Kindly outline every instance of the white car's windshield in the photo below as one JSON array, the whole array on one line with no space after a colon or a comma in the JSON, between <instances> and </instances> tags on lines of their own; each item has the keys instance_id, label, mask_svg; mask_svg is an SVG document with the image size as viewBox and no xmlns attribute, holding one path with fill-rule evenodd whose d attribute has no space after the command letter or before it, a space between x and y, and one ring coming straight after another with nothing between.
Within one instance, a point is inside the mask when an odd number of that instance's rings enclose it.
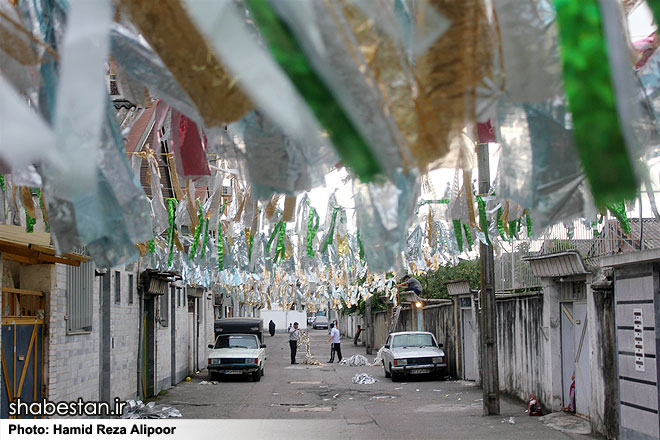
<instances>
[{"instance_id":1,"label":"white car's windshield","mask_svg":"<svg viewBox=\"0 0 660 440\"><path fill-rule=\"evenodd\" d=\"M228 348L240 348L257 349L258 347L256 337L248 335L220 335L217 339L214 347L215 349Z\"/></svg>"},{"instance_id":2,"label":"white car's windshield","mask_svg":"<svg viewBox=\"0 0 660 440\"><path fill-rule=\"evenodd\" d=\"M392 345L393 348L400 347L431 347L435 346L432 335L428 334L408 334L404 335L398 335L394 337Z\"/></svg>"}]
</instances>

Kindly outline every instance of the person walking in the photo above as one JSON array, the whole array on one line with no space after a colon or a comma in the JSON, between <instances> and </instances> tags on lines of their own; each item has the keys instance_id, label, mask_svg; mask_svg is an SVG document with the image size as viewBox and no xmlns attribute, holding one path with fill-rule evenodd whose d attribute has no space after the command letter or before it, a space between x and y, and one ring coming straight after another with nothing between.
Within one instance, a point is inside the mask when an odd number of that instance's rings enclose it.
<instances>
[{"instance_id":1,"label":"person walking","mask_svg":"<svg viewBox=\"0 0 660 440\"><path fill-rule=\"evenodd\" d=\"M357 345L359 337L360 337L361 329L361 325L357 325L357 329L354 338L354 345Z\"/></svg>"},{"instance_id":2,"label":"person walking","mask_svg":"<svg viewBox=\"0 0 660 440\"><path fill-rule=\"evenodd\" d=\"M276 325L273 320L270 320L269 325L269 332L271 336L272 337L273 337L275 333Z\"/></svg>"},{"instance_id":3,"label":"person walking","mask_svg":"<svg viewBox=\"0 0 660 440\"><path fill-rule=\"evenodd\" d=\"M327 342L330 343L331 341L331 357L328 363L334 363L334 356L335 352L337 353L338 361L341 362L342 358L340 343L341 338L339 330L336 328L334 323L330 323L330 327L331 329L330 333L330 337Z\"/></svg>"},{"instance_id":4,"label":"person walking","mask_svg":"<svg viewBox=\"0 0 660 440\"><path fill-rule=\"evenodd\" d=\"M298 328L298 322L294 322L292 327L289 327L288 331L289 333L289 342L291 354L291 364L297 364L296 360L297 346L298 339L300 336L300 331Z\"/></svg>"}]
</instances>

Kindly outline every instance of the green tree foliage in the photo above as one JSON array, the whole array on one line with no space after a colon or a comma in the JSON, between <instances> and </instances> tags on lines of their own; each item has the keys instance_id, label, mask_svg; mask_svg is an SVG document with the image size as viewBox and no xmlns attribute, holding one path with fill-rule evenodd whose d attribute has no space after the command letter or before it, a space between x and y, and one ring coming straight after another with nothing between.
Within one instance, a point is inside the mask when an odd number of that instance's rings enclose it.
<instances>
[{"instance_id":1,"label":"green tree foliage","mask_svg":"<svg viewBox=\"0 0 660 440\"><path fill-rule=\"evenodd\" d=\"M480 259L473 260L461 260L459 264L454 266L449 264L442 266L435 272L430 272L426 275L421 275L418 278L422 285L424 299L428 294L428 298L449 298L448 291L444 283L448 281L463 279L468 279L471 289L480 289Z\"/></svg>"}]
</instances>

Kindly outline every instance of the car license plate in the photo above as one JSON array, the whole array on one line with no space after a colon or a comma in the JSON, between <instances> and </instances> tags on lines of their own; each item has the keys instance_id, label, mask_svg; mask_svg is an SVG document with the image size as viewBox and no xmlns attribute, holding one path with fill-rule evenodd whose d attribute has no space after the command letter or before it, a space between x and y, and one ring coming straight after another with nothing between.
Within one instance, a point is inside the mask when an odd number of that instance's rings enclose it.
<instances>
[{"instance_id":1,"label":"car license plate","mask_svg":"<svg viewBox=\"0 0 660 440\"><path fill-rule=\"evenodd\" d=\"M430 372L430 370L426 369L414 369L410 371L410 374L425 374Z\"/></svg>"},{"instance_id":2,"label":"car license plate","mask_svg":"<svg viewBox=\"0 0 660 440\"><path fill-rule=\"evenodd\" d=\"M242 371L240 370L227 370L226 369L225 374L242 374Z\"/></svg>"}]
</instances>

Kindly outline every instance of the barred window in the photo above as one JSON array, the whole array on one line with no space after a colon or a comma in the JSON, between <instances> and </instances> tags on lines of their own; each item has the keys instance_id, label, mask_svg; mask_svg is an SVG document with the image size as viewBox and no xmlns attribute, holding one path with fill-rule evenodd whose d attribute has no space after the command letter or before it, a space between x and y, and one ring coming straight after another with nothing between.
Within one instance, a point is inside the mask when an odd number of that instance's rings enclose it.
<instances>
[{"instance_id":1,"label":"barred window","mask_svg":"<svg viewBox=\"0 0 660 440\"><path fill-rule=\"evenodd\" d=\"M79 267L73 266L66 266L67 288L66 292L67 306L67 314L66 318L67 326L67 333L72 334L92 331L92 325L94 266L92 261L81 263Z\"/></svg>"}]
</instances>

